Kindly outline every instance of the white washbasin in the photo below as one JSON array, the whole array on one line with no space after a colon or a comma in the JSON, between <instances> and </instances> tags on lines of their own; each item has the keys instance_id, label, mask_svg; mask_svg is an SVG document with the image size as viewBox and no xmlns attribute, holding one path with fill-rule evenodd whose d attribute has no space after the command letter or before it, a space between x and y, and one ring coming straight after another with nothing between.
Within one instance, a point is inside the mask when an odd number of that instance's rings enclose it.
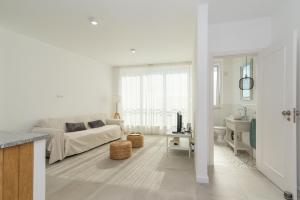
<instances>
[{"instance_id":1,"label":"white washbasin","mask_svg":"<svg viewBox=\"0 0 300 200\"><path fill-rule=\"evenodd\" d=\"M246 120L242 118L240 119L236 119L232 117L234 116L229 116L231 117L227 117L226 120L233 122L237 123L235 122L246 123L250 123L250 120Z\"/></svg>"}]
</instances>

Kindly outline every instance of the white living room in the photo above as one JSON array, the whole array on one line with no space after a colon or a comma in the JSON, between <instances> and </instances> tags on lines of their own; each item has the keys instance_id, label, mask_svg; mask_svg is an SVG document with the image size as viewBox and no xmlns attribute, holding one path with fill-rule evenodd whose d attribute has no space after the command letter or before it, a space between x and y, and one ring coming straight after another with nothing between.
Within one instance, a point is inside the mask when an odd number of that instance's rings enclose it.
<instances>
[{"instance_id":1,"label":"white living room","mask_svg":"<svg viewBox=\"0 0 300 200\"><path fill-rule=\"evenodd\" d=\"M192 5L196 6L196 2L183 3L183 7L175 9L167 9L167 2L153 25L149 20L152 15L152 11L146 11L144 18L148 22L144 24L140 23L143 19L134 18L142 11L137 7L133 7L132 13L126 12L123 7L131 8L136 2L112 3L108 1L104 2L71 3L66 1L62 2L41 2L35 1L23 2L0 0L0 26L1 112L0 129L4 137L3 148L4 172L3 199L86 199L102 199L139 198L147 193L151 199L155 196L178 196L167 192L179 187L183 189L177 192L183 196L189 195L192 188L189 183L196 185L190 132L185 132L184 137L176 142L184 151L167 149L166 140L174 140L163 136L177 128L177 111L182 113L182 124L191 130L192 112L192 83L191 74L195 13ZM168 13L174 15L179 9L184 23L179 25L167 17ZM150 27L157 28L160 32L147 34ZM171 37L165 31L179 32ZM186 187L182 187L183 179L186 183ZM147 3L142 8L148 10ZM153 7L153 11L157 12L157 8ZM185 131L181 126L179 131ZM182 40L183 34L186 39Z\"/></svg>"},{"instance_id":2,"label":"white living room","mask_svg":"<svg viewBox=\"0 0 300 200\"><path fill-rule=\"evenodd\" d=\"M71 1L67 0L38 1L0 0L0 200L53 200L168 199L215 200L219 199L262 200L296 199L297 193L297 159L290 159L297 151L296 142L283 145L282 141L292 141L292 137L284 138L265 121L257 124L253 131L258 136L253 139L255 147L250 144L246 147L255 153L237 151L235 143L239 138L232 139L233 148L218 139L219 146L214 146L214 136L229 138L236 132L232 127L232 133L228 133L228 125L224 121L231 113L221 114L229 103L220 97L233 98L232 94L223 89L228 82L237 96L237 106L250 104L238 98L241 93L254 93L258 116L272 116L268 98L262 91L271 88L271 83L293 84L278 75L292 75L291 71L277 73L282 66L299 66L281 64L297 56L296 48L298 36L294 34L293 47L286 45L288 59L272 61L259 56L267 49L286 35L278 31L283 24L287 33L292 33L295 27L300 28L297 19L287 24L294 16L299 16L294 8L300 5L296 0L288 0L287 4L270 0L247 0L242 3L238 0L221 1L217 0L166 0L162 1L132 0ZM221 58L232 59L235 54L244 59L248 55L255 55L255 71L265 75L268 68L259 67L278 64L278 71L272 72L282 79L240 74L241 63L236 64L233 79L230 61L226 69L218 62ZM277 125L286 128L287 122L296 124L297 114L296 106L293 112L289 110L280 111ZM242 89L236 86L245 79L254 81L254 88ZM263 129L276 136L266 142ZM285 157L291 161L290 166L282 165ZM286 131L291 136L296 131L295 127ZM279 174L275 175L270 172L273 165ZM269 169L260 167L266 163L271 165ZM223 133L215 132L220 125ZM244 119L250 124L245 111ZM288 179L279 179L280 174ZM290 154L280 154L281 150ZM219 68L215 70L217 62Z\"/></svg>"}]
</instances>

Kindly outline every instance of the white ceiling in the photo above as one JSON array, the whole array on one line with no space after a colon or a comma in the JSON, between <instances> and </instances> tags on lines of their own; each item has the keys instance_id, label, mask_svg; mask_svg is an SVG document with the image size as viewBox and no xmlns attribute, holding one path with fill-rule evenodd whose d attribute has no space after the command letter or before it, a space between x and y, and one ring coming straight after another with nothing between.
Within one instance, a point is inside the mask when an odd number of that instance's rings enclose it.
<instances>
[{"instance_id":1,"label":"white ceiling","mask_svg":"<svg viewBox=\"0 0 300 200\"><path fill-rule=\"evenodd\" d=\"M81 55L90 57L104 63L111 65L121 65L187 61L192 59L194 44L196 13L196 5L202 0L20 0L0 0L0 26L2 26L49 43L66 49ZM210 4L210 23L219 23L230 21L249 19L269 16L271 11L272 0L209 0ZM100 21L100 25L96 27L90 25L87 19L90 15ZM136 54L129 53L131 48L135 48L137 50Z\"/></svg>"}]
</instances>

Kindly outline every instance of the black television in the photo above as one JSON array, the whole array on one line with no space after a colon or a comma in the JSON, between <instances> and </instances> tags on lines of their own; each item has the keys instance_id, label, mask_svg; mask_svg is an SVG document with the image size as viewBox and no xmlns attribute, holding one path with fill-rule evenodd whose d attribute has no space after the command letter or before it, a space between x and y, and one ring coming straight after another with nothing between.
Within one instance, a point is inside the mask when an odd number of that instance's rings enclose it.
<instances>
[{"instance_id":1,"label":"black television","mask_svg":"<svg viewBox=\"0 0 300 200\"><path fill-rule=\"evenodd\" d=\"M177 112L177 131L176 129L177 133L181 133L182 131L182 116L181 112Z\"/></svg>"}]
</instances>

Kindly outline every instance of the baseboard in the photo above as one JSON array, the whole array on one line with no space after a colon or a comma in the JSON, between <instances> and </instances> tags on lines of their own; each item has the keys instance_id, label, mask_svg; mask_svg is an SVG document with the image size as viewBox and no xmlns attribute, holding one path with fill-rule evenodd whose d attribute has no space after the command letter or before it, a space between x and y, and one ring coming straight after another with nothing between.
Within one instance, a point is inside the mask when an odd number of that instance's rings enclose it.
<instances>
[{"instance_id":1,"label":"baseboard","mask_svg":"<svg viewBox=\"0 0 300 200\"><path fill-rule=\"evenodd\" d=\"M198 184L199 183L209 183L209 177L207 176L200 176L196 178Z\"/></svg>"}]
</instances>

